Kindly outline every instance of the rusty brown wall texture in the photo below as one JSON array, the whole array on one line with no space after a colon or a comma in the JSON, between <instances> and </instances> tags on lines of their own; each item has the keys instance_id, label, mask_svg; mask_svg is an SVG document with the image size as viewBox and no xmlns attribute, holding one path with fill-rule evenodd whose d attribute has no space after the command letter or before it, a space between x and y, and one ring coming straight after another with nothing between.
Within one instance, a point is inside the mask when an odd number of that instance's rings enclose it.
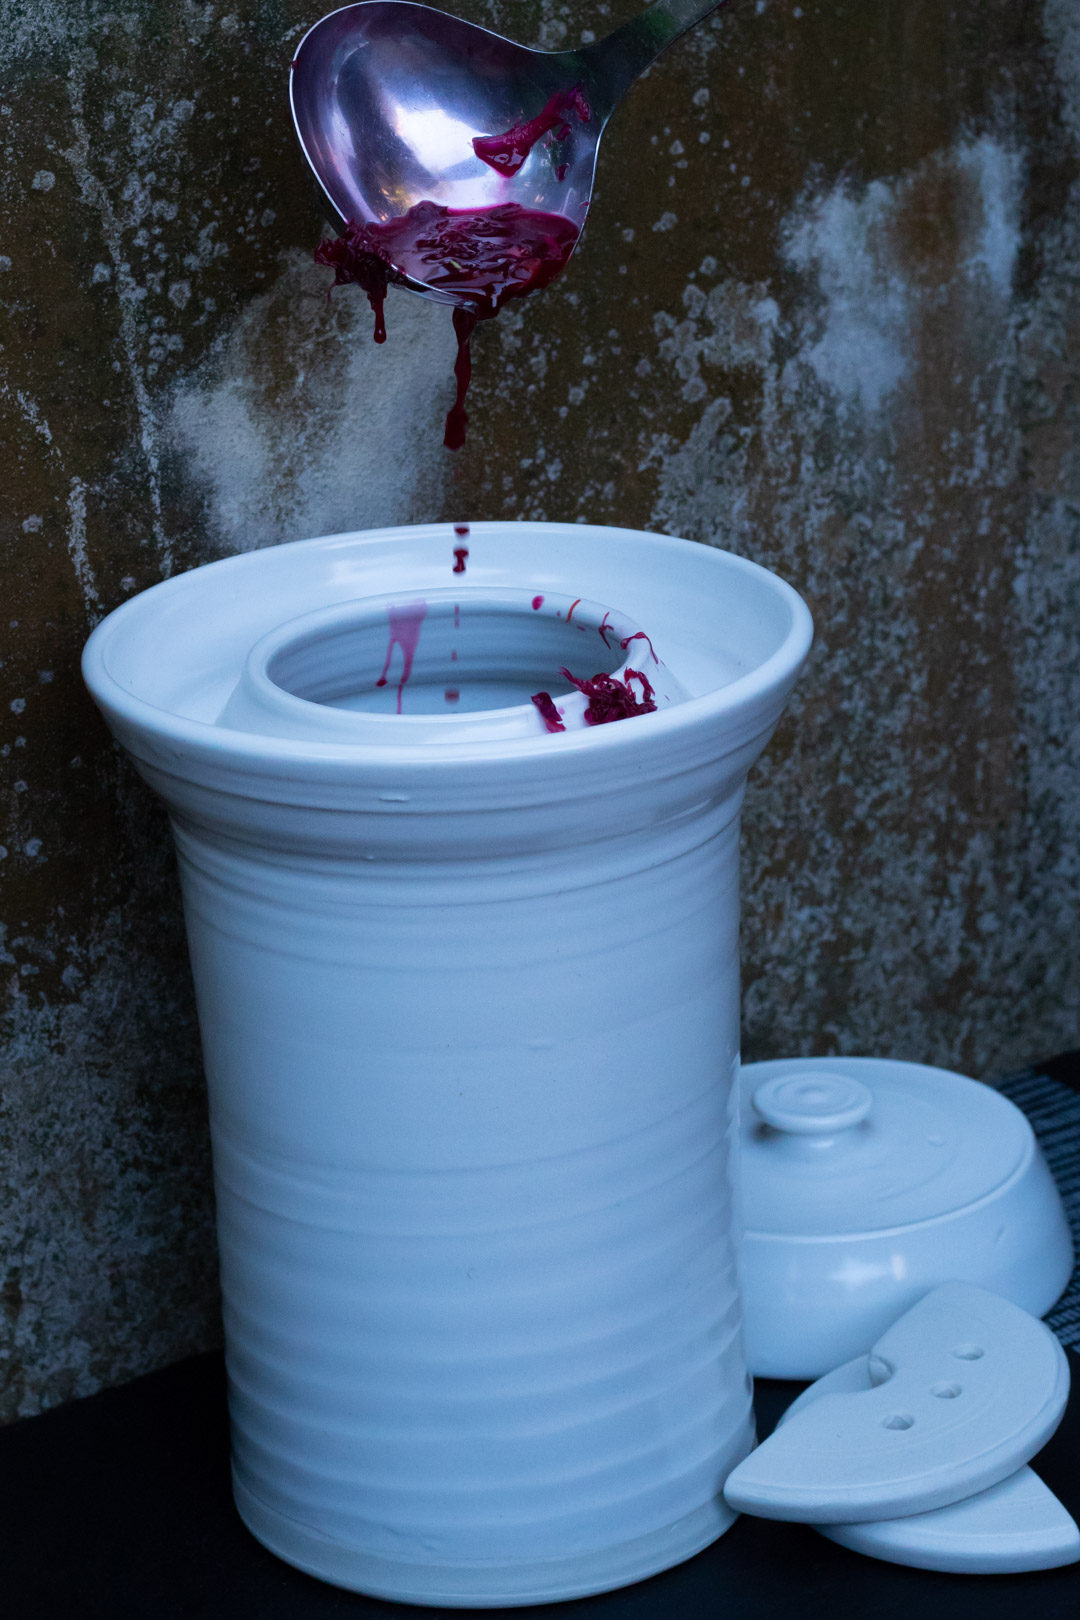
<instances>
[{"instance_id":1,"label":"rusty brown wall texture","mask_svg":"<svg viewBox=\"0 0 1080 1620\"><path fill-rule=\"evenodd\" d=\"M102 613L167 574L239 550L349 528L436 518L578 519L662 530L726 546L775 568L805 592L818 622L817 646L788 718L750 785L745 832L745 1035L750 1056L846 1051L932 1061L987 1075L1080 1041L1080 8L1071 0L749 0L672 48L608 126L587 238L562 282L479 334L470 445L456 459L440 446L452 351L445 310L392 294L389 344L374 349L365 301L350 288L328 299L311 251L325 223L288 122L285 81L292 45L321 9L302 0L2 0L0 291L2 910L2 1416L24 1415L214 1343L218 1331L205 1108L181 924L165 819L113 747L79 684L80 645ZM634 0L460 0L459 12L530 43L556 47L607 29L634 11Z\"/></svg>"}]
</instances>

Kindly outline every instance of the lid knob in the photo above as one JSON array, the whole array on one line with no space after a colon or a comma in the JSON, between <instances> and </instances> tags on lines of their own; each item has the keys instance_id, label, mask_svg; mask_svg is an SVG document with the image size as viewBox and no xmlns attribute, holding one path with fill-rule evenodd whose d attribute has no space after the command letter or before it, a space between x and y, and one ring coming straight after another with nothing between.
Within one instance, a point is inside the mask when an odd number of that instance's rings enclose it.
<instances>
[{"instance_id":1,"label":"lid knob","mask_svg":"<svg viewBox=\"0 0 1080 1620\"><path fill-rule=\"evenodd\" d=\"M752 1094L752 1104L755 1111L766 1124L781 1132L802 1136L818 1136L831 1135L859 1124L869 1113L873 1100L871 1091L861 1082L842 1073L813 1069L800 1073L788 1073L763 1082Z\"/></svg>"}]
</instances>

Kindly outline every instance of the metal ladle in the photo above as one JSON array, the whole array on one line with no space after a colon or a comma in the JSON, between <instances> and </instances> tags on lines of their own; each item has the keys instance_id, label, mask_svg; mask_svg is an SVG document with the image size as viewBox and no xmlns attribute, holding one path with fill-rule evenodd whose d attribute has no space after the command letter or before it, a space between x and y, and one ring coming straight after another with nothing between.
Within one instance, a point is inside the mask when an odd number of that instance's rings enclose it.
<instances>
[{"instance_id":1,"label":"metal ladle","mask_svg":"<svg viewBox=\"0 0 1080 1620\"><path fill-rule=\"evenodd\" d=\"M548 52L528 48L450 15L409 0L363 0L322 17L303 37L291 65L290 96L296 132L317 180L342 221L373 222L400 216L424 199L452 208L475 209L508 202L568 217L580 230L589 206L601 134L614 107L648 65L675 39L715 10L723 0L658 0L606 38L572 51ZM473 151L473 138L497 135L536 116L556 97L571 97L579 88L590 111L586 122L571 109L549 136L538 141L513 176L498 172ZM460 303L459 296L405 276L405 286L439 302Z\"/></svg>"}]
</instances>

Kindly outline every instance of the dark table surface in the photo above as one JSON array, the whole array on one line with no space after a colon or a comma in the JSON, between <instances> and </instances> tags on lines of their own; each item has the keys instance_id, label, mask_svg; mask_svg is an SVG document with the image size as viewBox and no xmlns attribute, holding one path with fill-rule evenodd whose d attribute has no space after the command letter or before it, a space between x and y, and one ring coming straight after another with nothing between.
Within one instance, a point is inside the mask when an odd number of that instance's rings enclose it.
<instances>
[{"instance_id":1,"label":"dark table surface","mask_svg":"<svg viewBox=\"0 0 1080 1620\"><path fill-rule=\"evenodd\" d=\"M231 1502L222 1358L213 1354L188 1360L124 1386L12 1426L0 1433L0 1603L13 1620L296 1620L384 1620L390 1616L461 1615L461 1610L421 1610L340 1591L297 1572L264 1550L243 1527ZM1013 1576L969 1577L928 1573L881 1563L837 1547L808 1528L743 1517L713 1546L671 1571L611 1594L554 1605L543 1611L566 1620L649 1620L658 1614L692 1620L929 1620L934 1617L1016 1620L1022 1609L1039 1620L1080 1620L1080 1567ZM1080 1514L1080 1394L1077 1388L1065 1421L1038 1459L1038 1471L1075 1515ZM798 1386L762 1381L757 1392L760 1427L764 1434ZM1070 1353L1076 1389L1080 1359Z\"/></svg>"},{"instance_id":2,"label":"dark table surface","mask_svg":"<svg viewBox=\"0 0 1080 1620\"><path fill-rule=\"evenodd\" d=\"M422 1610L347 1593L303 1575L266 1552L241 1525L230 1496L224 1373L221 1355L209 1354L0 1430L0 1607L15 1620L347 1620L463 1614L460 1610ZM713 1546L671 1571L613 1593L544 1608L560 1620L648 1620L658 1615L694 1620L962 1620L1016 1620L1022 1610L1039 1620L1080 1620L1080 1564L1060 1570L1011 1576L975 1577L937 1574L881 1563L837 1547L808 1528L743 1517ZM1070 1350L1074 1394L1060 1430L1038 1458L1036 1469L1074 1515L1080 1518L1080 1358ZM765 1435L800 1386L760 1380L757 1390L759 1429ZM1064 1072L1058 1059L1055 1082L1075 1082L1078 1064Z\"/></svg>"}]
</instances>

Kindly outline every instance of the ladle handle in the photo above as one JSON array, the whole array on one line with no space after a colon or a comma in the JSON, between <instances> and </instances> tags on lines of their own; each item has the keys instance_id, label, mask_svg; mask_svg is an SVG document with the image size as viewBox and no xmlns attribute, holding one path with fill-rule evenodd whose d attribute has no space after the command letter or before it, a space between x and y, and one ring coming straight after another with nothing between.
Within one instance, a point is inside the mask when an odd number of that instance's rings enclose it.
<instances>
[{"instance_id":1,"label":"ladle handle","mask_svg":"<svg viewBox=\"0 0 1080 1620\"><path fill-rule=\"evenodd\" d=\"M666 47L723 4L726 0L654 0L643 12L601 40L580 48L576 54L588 64L591 92L605 118L638 77Z\"/></svg>"}]
</instances>

